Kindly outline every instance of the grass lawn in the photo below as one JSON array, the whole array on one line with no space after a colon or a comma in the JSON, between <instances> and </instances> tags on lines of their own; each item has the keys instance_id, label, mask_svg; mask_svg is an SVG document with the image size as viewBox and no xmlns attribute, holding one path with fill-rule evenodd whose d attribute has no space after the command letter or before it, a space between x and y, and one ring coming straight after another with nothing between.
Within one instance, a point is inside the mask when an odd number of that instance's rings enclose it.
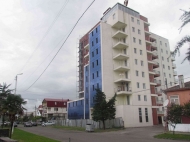
<instances>
[{"instance_id":1,"label":"grass lawn","mask_svg":"<svg viewBox=\"0 0 190 142\"><path fill-rule=\"evenodd\" d=\"M155 138L164 139L180 140L186 140L190 141L190 135L186 134L176 134L168 133L165 133L161 134L154 136Z\"/></svg>"},{"instance_id":2,"label":"grass lawn","mask_svg":"<svg viewBox=\"0 0 190 142\"><path fill-rule=\"evenodd\" d=\"M61 129L68 130L81 131L85 131L85 128L78 127L64 126L53 126L51 127ZM95 132L109 132L114 131L123 130L123 128L112 128L110 129L104 129L106 130L100 129L95 129L94 133Z\"/></svg>"},{"instance_id":3,"label":"grass lawn","mask_svg":"<svg viewBox=\"0 0 190 142\"><path fill-rule=\"evenodd\" d=\"M51 139L41 136L30 133L16 128L15 127L14 132L12 136L12 139L18 140L18 142L59 142L59 141Z\"/></svg>"}]
</instances>

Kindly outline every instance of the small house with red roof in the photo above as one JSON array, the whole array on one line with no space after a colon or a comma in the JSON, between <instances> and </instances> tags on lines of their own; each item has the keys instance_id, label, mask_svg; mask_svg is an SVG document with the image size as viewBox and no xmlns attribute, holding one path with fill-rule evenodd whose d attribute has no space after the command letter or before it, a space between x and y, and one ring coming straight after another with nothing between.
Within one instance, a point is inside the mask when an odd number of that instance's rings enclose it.
<instances>
[{"instance_id":1,"label":"small house with red roof","mask_svg":"<svg viewBox=\"0 0 190 142\"><path fill-rule=\"evenodd\" d=\"M54 118L66 119L67 117L67 101L68 103L69 99L56 99L48 98L44 98L44 100L42 102L42 116L47 118L48 119L56 119Z\"/></svg>"}]
</instances>

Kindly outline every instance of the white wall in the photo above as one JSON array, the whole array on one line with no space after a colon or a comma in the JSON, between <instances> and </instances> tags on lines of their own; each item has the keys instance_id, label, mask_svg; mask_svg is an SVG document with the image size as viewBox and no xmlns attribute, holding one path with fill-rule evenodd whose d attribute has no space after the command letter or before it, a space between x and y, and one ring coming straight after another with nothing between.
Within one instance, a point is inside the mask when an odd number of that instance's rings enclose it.
<instances>
[{"instance_id":1,"label":"white wall","mask_svg":"<svg viewBox=\"0 0 190 142\"><path fill-rule=\"evenodd\" d=\"M174 131L183 132L190 132L190 124L176 124L176 127ZM169 123L168 126L169 131L173 131L173 128Z\"/></svg>"}]
</instances>

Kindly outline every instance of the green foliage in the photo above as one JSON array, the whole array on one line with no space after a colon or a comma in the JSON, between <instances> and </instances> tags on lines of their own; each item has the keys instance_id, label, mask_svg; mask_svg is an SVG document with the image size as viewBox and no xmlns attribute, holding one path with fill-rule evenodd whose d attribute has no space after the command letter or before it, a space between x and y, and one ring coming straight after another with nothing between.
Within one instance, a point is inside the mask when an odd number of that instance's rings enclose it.
<instances>
[{"instance_id":1,"label":"green foliage","mask_svg":"<svg viewBox=\"0 0 190 142\"><path fill-rule=\"evenodd\" d=\"M116 93L107 103L106 99L106 95L105 97L104 91L103 93L100 89L96 89L96 94L94 102L93 112L92 115L92 119L95 121L101 121L103 122L103 126L105 130L105 120L110 119L114 119L115 117L115 111L116 111L115 107Z\"/></svg>"},{"instance_id":2,"label":"green foliage","mask_svg":"<svg viewBox=\"0 0 190 142\"><path fill-rule=\"evenodd\" d=\"M190 42L190 36L186 36L182 38L177 44L174 51L170 54L175 57L178 52L179 55L180 51L179 51L180 49L185 43ZM182 16L180 18L181 21L183 22L179 30L181 31L184 26L190 22L190 11L181 10L184 12ZM186 51L186 56L183 60L182 63L186 60L188 60L190 63L190 48L189 46L187 53Z\"/></svg>"},{"instance_id":3,"label":"green foliage","mask_svg":"<svg viewBox=\"0 0 190 142\"><path fill-rule=\"evenodd\" d=\"M182 117L183 116L190 117L190 101L186 103L183 105Z\"/></svg>"},{"instance_id":4,"label":"green foliage","mask_svg":"<svg viewBox=\"0 0 190 142\"><path fill-rule=\"evenodd\" d=\"M27 115L24 115L23 118L23 122L25 122L29 121L29 119Z\"/></svg>"},{"instance_id":5,"label":"green foliage","mask_svg":"<svg viewBox=\"0 0 190 142\"><path fill-rule=\"evenodd\" d=\"M16 140L18 140L18 142L57 142L59 141L55 140L41 136L27 132L19 129L15 128L14 133L12 138Z\"/></svg>"},{"instance_id":6,"label":"green foliage","mask_svg":"<svg viewBox=\"0 0 190 142\"><path fill-rule=\"evenodd\" d=\"M170 133L162 133L164 134L160 134L153 137L161 139L166 139L179 140L185 140L190 141L190 135L182 134L176 134L174 135Z\"/></svg>"}]
</instances>

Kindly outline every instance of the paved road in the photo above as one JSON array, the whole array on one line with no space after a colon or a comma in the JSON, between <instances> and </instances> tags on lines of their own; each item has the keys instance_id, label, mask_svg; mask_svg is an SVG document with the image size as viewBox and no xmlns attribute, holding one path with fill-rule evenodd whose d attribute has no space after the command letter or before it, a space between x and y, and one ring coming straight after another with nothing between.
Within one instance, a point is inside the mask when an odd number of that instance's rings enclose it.
<instances>
[{"instance_id":1,"label":"paved road","mask_svg":"<svg viewBox=\"0 0 190 142\"><path fill-rule=\"evenodd\" d=\"M75 131L64 130L48 127L36 126L38 127L24 127L20 125L18 128L29 132L47 137L58 140L62 142L69 142L69 138L71 139L70 142L182 142L180 141L174 140L176 141L170 140L156 139L152 137L155 135L163 132L163 127L159 126L148 127L136 128L128 128L123 130L111 132L98 133L94 133Z\"/></svg>"}]
</instances>

